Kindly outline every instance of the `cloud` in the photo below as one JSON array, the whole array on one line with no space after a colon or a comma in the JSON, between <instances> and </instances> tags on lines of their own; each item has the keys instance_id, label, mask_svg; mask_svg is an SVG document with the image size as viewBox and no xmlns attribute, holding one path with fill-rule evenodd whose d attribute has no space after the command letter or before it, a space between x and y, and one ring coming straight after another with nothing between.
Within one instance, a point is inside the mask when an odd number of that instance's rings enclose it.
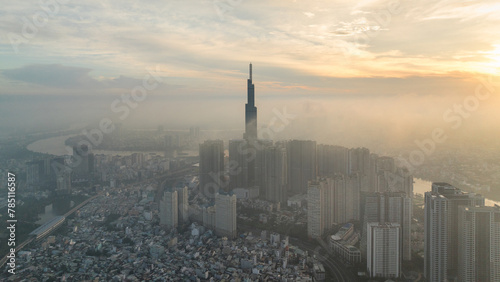
<instances>
[{"instance_id":1,"label":"cloud","mask_svg":"<svg viewBox=\"0 0 500 282\"><path fill-rule=\"evenodd\" d=\"M450 1L427 1L423 5L405 0L400 0L398 13L391 13L389 7L395 1L371 0L348 4L343 1L228 1L231 5L221 20L212 0L196 1L150 1L143 3L132 1L91 1L83 3L69 3L62 6L59 13L50 19L34 38L20 46L20 56L13 56L9 41L0 37L0 69L20 68L34 63L82 66L81 70L67 69L65 81L56 78L36 79L31 74L31 80L48 86L75 87L113 87L112 81L102 82L114 78L121 82L120 76L140 79L141 73L146 67L161 65L172 74L172 82L177 85L184 85L193 91L233 87L239 84L237 74L244 76L246 64L252 61L256 67L276 69L276 73L265 73L267 82L291 83L282 73L294 71L308 77L368 77L384 75L394 77L420 76L440 74L444 76L457 71L473 73L492 71L484 65L485 54L498 38L493 32L498 24L498 19L483 16L491 15L487 10L499 6L492 1L470 1L460 4ZM41 8L36 1L9 4L0 20L0 33L21 32L24 16L28 19ZM454 16L450 9L462 16ZM239 70L232 73L227 70ZM234 92L234 88L225 91Z\"/></svg>"},{"instance_id":2,"label":"cloud","mask_svg":"<svg viewBox=\"0 0 500 282\"><path fill-rule=\"evenodd\" d=\"M61 65L57 64L36 64L17 68L0 70L0 74L7 80L2 82L4 84L15 84L15 82L20 82L29 84L33 87L39 86L43 86L49 89L75 90L75 92L79 92L91 90L96 90L103 91L116 89L129 90L139 85L143 85L143 78L134 78L121 75L117 77L103 77L95 78L89 74L92 70L88 68ZM183 87L179 85L170 85L162 82L155 88L159 90L169 90ZM146 71L143 76L147 74Z\"/></svg>"},{"instance_id":3,"label":"cloud","mask_svg":"<svg viewBox=\"0 0 500 282\"><path fill-rule=\"evenodd\" d=\"M56 64L46 65L39 64L26 66L21 68L4 70L1 72L4 77L15 80L40 85L62 88L79 88L83 87L90 88L95 88L99 83L87 74L92 70L87 68L72 67Z\"/></svg>"}]
</instances>

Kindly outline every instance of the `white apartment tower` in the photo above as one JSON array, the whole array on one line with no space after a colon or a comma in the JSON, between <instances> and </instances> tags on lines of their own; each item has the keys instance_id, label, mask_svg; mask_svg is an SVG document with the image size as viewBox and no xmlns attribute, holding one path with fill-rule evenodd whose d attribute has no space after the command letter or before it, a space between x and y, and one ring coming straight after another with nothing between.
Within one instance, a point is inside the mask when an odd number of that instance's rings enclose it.
<instances>
[{"instance_id":1,"label":"white apartment tower","mask_svg":"<svg viewBox=\"0 0 500 282\"><path fill-rule=\"evenodd\" d=\"M401 268L400 234L401 230L399 223L385 223L373 222L367 224L367 270L370 276L370 277L391 278L400 278Z\"/></svg>"},{"instance_id":2,"label":"white apartment tower","mask_svg":"<svg viewBox=\"0 0 500 282\"><path fill-rule=\"evenodd\" d=\"M448 252L447 254L448 235L447 231L448 227L448 200L442 195L436 192L425 192L425 207L424 230L425 237L424 240L424 275L428 281L446 281L447 277L447 266Z\"/></svg>"}]
</instances>

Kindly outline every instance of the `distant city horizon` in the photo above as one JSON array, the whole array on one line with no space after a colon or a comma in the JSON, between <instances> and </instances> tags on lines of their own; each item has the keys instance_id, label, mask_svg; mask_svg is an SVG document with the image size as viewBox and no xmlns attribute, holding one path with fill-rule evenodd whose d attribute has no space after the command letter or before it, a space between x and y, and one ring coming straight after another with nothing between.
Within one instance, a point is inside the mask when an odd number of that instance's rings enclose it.
<instances>
[{"instance_id":1,"label":"distant city horizon","mask_svg":"<svg viewBox=\"0 0 500 282\"><path fill-rule=\"evenodd\" d=\"M495 1L424 0L416 2L402 0L330 1L247 1L237 0L167 1L27 1L6 3L0 13L0 183L6 188L0 195L0 217L5 221L0 233L0 280L44 281L342 281L500 281L500 63L500 4Z\"/></svg>"}]
</instances>

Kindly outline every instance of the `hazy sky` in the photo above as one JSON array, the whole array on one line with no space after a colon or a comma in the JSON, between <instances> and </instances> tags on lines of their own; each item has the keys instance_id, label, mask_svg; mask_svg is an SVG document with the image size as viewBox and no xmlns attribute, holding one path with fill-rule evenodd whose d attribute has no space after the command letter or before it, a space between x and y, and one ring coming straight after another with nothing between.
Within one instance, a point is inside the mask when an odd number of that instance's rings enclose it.
<instances>
[{"instance_id":1,"label":"hazy sky","mask_svg":"<svg viewBox=\"0 0 500 282\"><path fill-rule=\"evenodd\" d=\"M357 132L369 132L394 139L429 135L433 127L454 124L443 119L446 111L475 93L480 78L496 77L500 63L500 5L497 1L376 1L272 1L229 0L157 1L93 1L46 0L9 2L0 9L0 104L3 130L18 126L30 129L67 122L87 123L109 115L115 121L120 115L110 109L113 100L143 84L143 78L152 71L163 79L130 113L124 123L155 126L161 124L187 126L242 128L248 63L253 63L260 126L265 125L273 116L273 109L287 109L297 115L295 127L308 129L294 136L337 131L337 136ZM480 103L459 129L481 130L495 126L498 130L498 95L493 95Z\"/></svg>"}]
</instances>

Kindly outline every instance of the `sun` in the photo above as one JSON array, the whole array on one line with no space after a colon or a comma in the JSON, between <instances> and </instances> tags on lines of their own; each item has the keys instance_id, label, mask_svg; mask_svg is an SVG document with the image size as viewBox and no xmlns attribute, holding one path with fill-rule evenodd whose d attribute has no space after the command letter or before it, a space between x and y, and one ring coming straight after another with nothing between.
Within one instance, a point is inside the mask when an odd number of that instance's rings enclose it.
<instances>
[{"instance_id":1,"label":"sun","mask_svg":"<svg viewBox=\"0 0 500 282\"><path fill-rule=\"evenodd\" d=\"M493 44L491 50L478 52L481 54L484 59L483 63L481 65L482 72L493 75L498 75L500 72L500 44Z\"/></svg>"},{"instance_id":2,"label":"sun","mask_svg":"<svg viewBox=\"0 0 500 282\"><path fill-rule=\"evenodd\" d=\"M496 44L492 46L496 48L495 49L491 51L486 52L486 57L487 57L493 61L491 62L495 64L497 68L500 67L500 44Z\"/></svg>"}]
</instances>

